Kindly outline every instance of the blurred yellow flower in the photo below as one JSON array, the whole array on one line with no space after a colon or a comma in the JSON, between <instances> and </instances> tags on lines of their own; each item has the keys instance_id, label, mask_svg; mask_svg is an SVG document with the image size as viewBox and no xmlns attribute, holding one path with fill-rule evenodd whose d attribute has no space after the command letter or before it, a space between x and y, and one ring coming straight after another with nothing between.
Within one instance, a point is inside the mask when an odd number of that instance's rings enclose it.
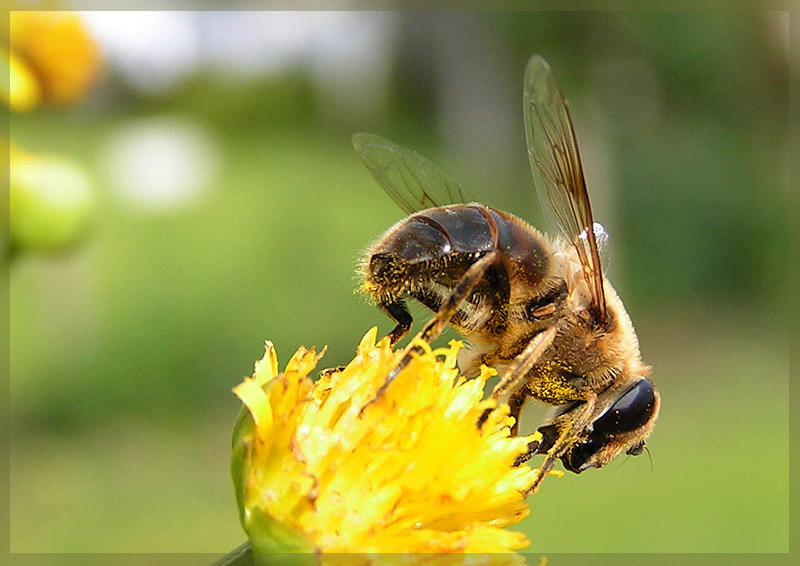
<instances>
[{"instance_id":1,"label":"blurred yellow flower","mask_svg":"<svg viewBox=\"0 0 800 566\"><path fill-rule=\"evenodd\" d=\"M531 484L535 473L527 464L515 465L535 437L509 437L512 421L507 406L483 399L485 382L495 371L484 367L480 376L469 380L457 374L456 357L461 343L453 340L449 347L433 350L424 343L416 342L422 350L382 392L388 373L397 366L404 352L393 352L386 338L376 344L376 329L370 330L360 343L356 357L344 368L325 371L316 382L308 377L322 355L301 348L279 375L275 351L268 341L265 357L256 364L254 374L233 390L244 405L235 429L232 470L243 525L257 557L259 552L307 552L324 557L333 553L363 553L364 558L377 553L428 553L427 561L438 560L433 553L471 553L469 563L523 563L523 556L512 552L530 544L523 534L504 529L525 517L530 510L521 493ZM477 422L488 410L490 415L479 429Z\"/></svg>"},{"instance_id":2,"label":"blurred yellow flower","mask_svg":"<svg viewBox=\"0 0 800 566\"><path fill-rule=\"evenodd\" d=\"M100 62L98 47L86 31L77 13L57 11L11 11L10 16L10 28L9 39L11 76L12 80L4 97L8 100L17 102L16 110L31 110L38 102L37 90L41 92L41 97L46 101L57 104L67 104L77 102L88 92L96 77ZM31 84L31 78L35 76L38 84Z\"/></svg>"},{"instance_id":3,"label":"blurred yellow flower","mask_svg":"<svg viewBox=\"0 0 800 566\"><path fill-rule=\"evenodd\" d=\"M0 58L7 80L0 82L0 97L13 112L30 112L43 101L59 104L76 102L87 93L96 76L99 65L98 48L85 30L78 15L71 12L49 11L11 11L8 35L2 34L0 42L7 43ZM76 242L84 232L93 211L94 195L90 179L81 166L67 158L51 155L31 155L12 146L6 176L9 180L9 240L1 247L13 257L22 251L60 251Z\"/></svg>"},{"instance_id":4,"label":"blurred yellow flower","mask_svg":"<svg viewBox=\"0 0 800 566\"><path fill-rule=\"evenodd\" d=\"M41 100L41 90L37 80L29 66L16 55L8 51L2 52L4 67L8 68L9 81L7 87L0 89L0 94L6 104L11 110L19 112L27 112L38 106Z\"/></svg>"}]
</instances>

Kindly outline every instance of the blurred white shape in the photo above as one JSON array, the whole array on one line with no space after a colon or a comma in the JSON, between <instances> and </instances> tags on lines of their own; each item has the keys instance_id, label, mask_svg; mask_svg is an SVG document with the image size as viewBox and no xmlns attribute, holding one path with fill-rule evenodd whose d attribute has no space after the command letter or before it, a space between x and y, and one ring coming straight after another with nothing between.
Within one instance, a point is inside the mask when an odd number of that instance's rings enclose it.
<instances>
[{"instance_id":1,"label":"blurred white shape","mask_svg":"<svg viewBox=\"0 0 800 566\"><path fill-rule=\"evenodd\" d=\"M209 63L223 73L245 77L274 73L303 62L307 48L318 31L314 18L307 12L208 12L201 14L204 51Z\"/></svg>"},{"instance_id":2,"label":"blurred white shape","mask_svg":"<svg viewBox=\"0 0 800 566\"><path fill-rule=\"evenodd\" d=\"M210 185L220 171L220 154L216 141L206 130L193 123L177 117L160 117L140 120L123 125L112 133L101 158L110 187L114 194L127 205L144 212L168 212L183 209L200 201L207 193Z\"/></svg>"},{"instance_id":3,"label":"blurred white shape","mask_svg":"<svg viewBox=\"0 0 800 566\"><path fill-rule=\"evenodd\" d=\"M152 12L98 11L80 13L83 20L100 45L105 56L133 88L146 94L159 94L173 88L197 70L200 58L200 34L191 12Z\"/></svg>"},{"instance_id":4,"label":"blurred white shape","mask_svg":"<svg viewBox=\"0 0 800 566\"><path fill-rule=\"evenodd\" d=\"M327 98L322 108L328 108L332 105L337 113L344 112L353 116L363 116L377 111L384 100L389 89L391 57L397 32L396 15L390 12L323 12L313 16L319 19L318 33L314 34L309 50L309 65L312 79Z\"/></svg>"},{"instance_id":5,"label":"blurred white shape","mask_svg":"<svg viewBox=\"0 0 800 566\"><path fill-rule=\"evenodd\" d=\"M221 73L246 78L281 72L294 67L309 72L312 81L327 100L321 107L336 113L348 112L362 115L377 109L384 101L390 77L390 65L397 27L397 15L390 12L289 12L275 11L271 12L242 12L202 13L201 18L203 33L203 50L205 59Z\"/></svg>"},{"instance_id":6,"label":"blurred white shape","mask_svg":"<svg viewBox=\"0 0 800 566\"><path fill-rule=\"evenodd\" d=\"M83 20L100 45L108 62L134 89L145 94L158 95L176 87L199 70L208 69L214 74L246 80L295 69L308 73L327 103L321 106L337 114L344 112L361 114L379 110L384 101L389 82L391 59L399 29L399 15L391 12L288 11L170 12L130 12L94 11L82 13Z\"/></svg>"}]
</instances>

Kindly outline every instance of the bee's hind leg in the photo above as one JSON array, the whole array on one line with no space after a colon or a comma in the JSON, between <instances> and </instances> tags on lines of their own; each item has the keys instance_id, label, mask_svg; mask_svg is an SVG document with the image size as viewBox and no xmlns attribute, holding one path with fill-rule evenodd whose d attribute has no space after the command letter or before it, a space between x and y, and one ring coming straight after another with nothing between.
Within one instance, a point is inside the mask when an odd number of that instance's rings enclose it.
<instances>
[{"instance_id":1,"label":"bee's hind leg","mask_svg":"<svg viewBox=\"0 0 800 566\"><path fill-rule=\"evenodd\" d=\"M401 300L396 300L392 302L380 303L377 306L393 320L397 323L395 327L389 334L391 346L396 345L409 331L413 322L413 319L405 303Z\"/></svg>"},{"instance_id":2,"label":"bee's hind leg","mask_svg":"<svg viewBox=\"0 0 800 566\"><path fill-rule=\"evenodd\" d=\"M467 298L481 280L489 267L496 263L499 259L499 252L495 248L470 266L454 289L443 302L433 318L427 322L420 333L420 339L429 343L439 337L460 306Z\"/></svg>"},{"instance_id":3,"label":"bee's hind leg","mask_svg":"<svg viewBox=\"0 0 800 566\"><path fill-rule=\"evenodd\" d=\"M482 279L487 269L498 261L500 257L497 249L493 249L470 266L456 286L437 311L433 318L428 321L419 334L419 338L425 342L429 343L439 337L458 309ZM378 392L376 398L380 396L389 384L422 348L413 343L408 346L402 359L389 373L385 382ZM402 320L397 319L399 328Z\"/></svg>"}]
</instances>

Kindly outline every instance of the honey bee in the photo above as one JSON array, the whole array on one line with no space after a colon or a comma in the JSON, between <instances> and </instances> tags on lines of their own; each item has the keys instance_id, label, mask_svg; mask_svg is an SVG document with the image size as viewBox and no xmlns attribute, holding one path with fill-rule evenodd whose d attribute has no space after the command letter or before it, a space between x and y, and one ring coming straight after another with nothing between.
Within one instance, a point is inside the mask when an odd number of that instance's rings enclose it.
<instances>
[{"instance_id":1,"label":"honey bee","mask_svg":"<svg viewBox=\"0 0 800 566\"><path fill-rule=\"evenodd\" d=\"M549 238L516 216L466 199L462 187L435 164L416 153L375 135L354 134L353 145L376 180L409 216L398 222L373 244L362 263L363 291L397 324L390 334L393 345L409 332L413 321L404 299L410 297L435 313L421 331L422 340L432 341L450 324L470 343L458 356L462 373L476 372L482 363L497 368L501 377L492 394L494 400L507 402L515 422L511 432L516 435L522 406L529 396L554 407L539 430L541 439L532 443L518 464L539 453L546 457L527 493L534 492L558 459L572 473L603 466L622 453L640 455L657 419L661 398L649 378L650 368L642 362L637 336L623 304L603 274L598 243L605 233L593 220L574 129L567 104L547 63L538 55L529 59L524 78L524 120L529 159L540 201L553 214L561 235ZM388 376L387 383L407 364L415 348L412 344L398 367Z\"/></svg>"}]
</instances>

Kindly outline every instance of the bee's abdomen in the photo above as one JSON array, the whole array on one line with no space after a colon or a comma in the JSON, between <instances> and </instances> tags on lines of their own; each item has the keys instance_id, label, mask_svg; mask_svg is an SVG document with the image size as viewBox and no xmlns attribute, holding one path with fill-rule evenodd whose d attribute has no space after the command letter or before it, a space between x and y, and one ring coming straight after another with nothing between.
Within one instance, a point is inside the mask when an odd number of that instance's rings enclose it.
<instances>
[{"instance_id":1,"label":"bee's abdomen","mask_svg":"<svg viewBox=\"0 0 800 566\"><path fill-rule=\"evenodd\" d=\"M422 211L404 219L385 234L371 252L374 255L388 253L413 264L438 259L447 254L461 254L477 256L496 248L514 262L537 263L546 258L548 253L538 232L514 216L480 205L453 205Z\"/></svg>"},{"instance_id":2,"label":"bee's abdomen","mask_svg":"<svg viewBox=\"0 0 800 566\"><path fill-rule=\"evenodd\" d=\"M391 229L379 242L372 252L372 256L392 255L413 265L438 260L450 254L474 254L490 251L496 245L489 219L476 207L460 205L427 210L410 216Z\"/></svg>"},{"instance_id":3,"label":"bee's abdomen","mask_svg":"<svg viewBox=\"0 0 800 566\"><path fill-rule=\"evenodd\" d=\"M397 295L418 290L421 294L430 295L432 291L439 299L446 288L454 286L464 274L471 264L490 251L499 251L500 262L486 273L484 283L492 284L498 278L508 286L508 277L524 277L532 287L547 276L549 251L541 235L516 217L478 204L468 205L454 205L426 210L415 214L399 222L378 241L370 252L365 265L365 281L367 290L371 293ZM434 308L435 300L416 297L429 307ZM436 291L431 286L432 282L437 284Z\"/></svg>"}]
</instances>

